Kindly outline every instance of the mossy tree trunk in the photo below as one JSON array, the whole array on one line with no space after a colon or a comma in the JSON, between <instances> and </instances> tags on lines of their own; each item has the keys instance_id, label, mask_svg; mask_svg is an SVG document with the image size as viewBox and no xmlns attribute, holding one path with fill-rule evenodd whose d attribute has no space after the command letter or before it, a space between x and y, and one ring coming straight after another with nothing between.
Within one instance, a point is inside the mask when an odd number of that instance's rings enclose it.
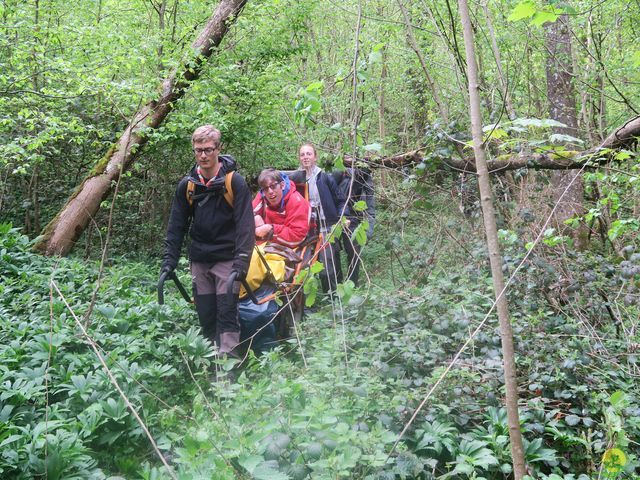
<instances>
[{"instance_id":1,"label":"mossy tree trunk","mask_svg":"<svg viewBox=\"0 0 640 480\"><path fill-rule=\"evenodd\" d=\"M137 111L117 142L97 164L92 171L81 183L56 216L45 228L40 238L34 246L35 250L47 255L66 255L73 247L75 243L97 212L103 199L109 194L112 185L135 161L137 154L148 139L147 132L160 126L193 81L197 79L204 64L224 38L231 24L246 4L247 0L221 0L198 37L191 46L194 56L184 63L181 69L173 69L161 84L159 97L143 106Z\"/></svg>"},{"instance_id":2,"label":"mossy tree trunk","mask_svg":"<svg viewBox=\"0 0 640 480\"><path fill-rule=\"evenodd\" d=\"M474 152L480 192L483 217L495 293L502 345L506 399L505 399L508 421L514 478L520 480L526 475L523 445L518 412L518 397L513 333L511 327L504 279L502 271L502 258L498 242L497 230L490 178L484 151L479 92L478 69L476 61L473 30L466 0L458 0L466 53L470 111Z\"/></svg>"}]
</instances>

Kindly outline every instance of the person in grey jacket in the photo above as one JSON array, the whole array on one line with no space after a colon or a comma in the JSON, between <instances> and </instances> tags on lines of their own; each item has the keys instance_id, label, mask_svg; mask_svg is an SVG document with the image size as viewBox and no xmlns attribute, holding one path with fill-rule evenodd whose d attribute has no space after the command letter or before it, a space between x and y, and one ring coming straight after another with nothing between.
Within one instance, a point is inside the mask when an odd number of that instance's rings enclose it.
<instances>
[{"instance_id":1,"label":"person in grey jacket","mask_svg":"<svg viewBox=\"0 0 640 480\"><path fill-rule=\"evenodd\" d=\"M345 199L332 175L325 172L317 165L317 153L315 147L310 143L303 143L299 149L299 160L301 168L299 171L303 176L308 185L308 200L316 217L315 221L320 232L326 236L344 213L345 205ZM340 264L338 242L334 243L325 242L324 247L320 255L320 260L324 266L324 270L319 274L324 292L334 291L338 283L342 282L342 272Z\"/></svg>"}]
</instances>

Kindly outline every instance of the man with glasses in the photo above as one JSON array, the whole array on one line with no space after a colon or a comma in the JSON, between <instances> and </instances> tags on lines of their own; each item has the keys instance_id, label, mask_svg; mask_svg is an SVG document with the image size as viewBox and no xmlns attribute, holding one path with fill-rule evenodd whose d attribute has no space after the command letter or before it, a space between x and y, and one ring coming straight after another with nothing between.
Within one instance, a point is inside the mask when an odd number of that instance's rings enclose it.
<instances>
[{"instance_id":1,"label":"man with glasses","mask_svg":"<svg viewBox=\"0 0 640 480\"><path fill-rule=\"evenodd\" d=\"M251 193L244 178L236 172L236 163L230 155L220 155L221 132L208 124L196 129L191 137L196 164L188 175L181 180L177 187L170 215L165 243L165 252L161 272L172 272L177 266L185 234L189 231L191 239L189 254L195 304L204 336L218 345L220 354L233 354L240 340L240 326L238 316L238 297L227 295L227 282L232 273L236 272L238 280L244 279L255 242L254 235L255 226L251 203Z\"/></svg>"}]
</instances>

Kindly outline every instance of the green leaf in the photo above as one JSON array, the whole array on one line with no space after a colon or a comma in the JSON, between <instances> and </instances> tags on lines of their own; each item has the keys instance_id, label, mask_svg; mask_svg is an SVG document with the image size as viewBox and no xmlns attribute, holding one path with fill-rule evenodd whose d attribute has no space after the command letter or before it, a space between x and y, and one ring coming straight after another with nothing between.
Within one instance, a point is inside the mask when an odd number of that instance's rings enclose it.
<instances>
[{"instance_id":1,"label":"green leaf","mask_svg":"<svg viewBox=\"0 0 640 480\"><path fill-rule=\"evenodd\" d=\"M367 232L368 224L366 225L364 224L369 222L362 222L356 229L354 233L355 237L355 240L361 247L367 244L367 235L366 230Z\"/></svg>"},{"instance_id":2,"label":"green leaf","mask_svg":"<svg viewBox=\"0 0 640 480\"><path fill-rule=\"evenodd\" d=\"M271 465L265 462L256 467L253 472L252 475L255 480L288 480L291 478L286 474L281 472L272 467Z\"/></svg>"},{"instance_id":3,"label":"green leaf","mask_svg":"<svg viewBox=\"0 0 640 480\"><path fill-rule=\"evenodd\" d=\"M530 24L534 26L541 26L548 22L552 23L555 22L562 12L562 11L554 9L548 10L537 11L534 16Z\"/></svg>"},{"instance_id":4,"label":"green leaf","mask_svg":"<svg viewBox=\"0 0 640 480\"><path fill-rule=\"evenodd\" d=\"M382 150L382 145L379 143L374 143L363 146L362 149L366 152L375 152L380 153Z\"/></svg>"},{"instance_id":5,"label":"green leaf","mask_svg":"<svg viewBox=\"0 0 640 480\"><path fill-rule=\"evenodd\" d=\"M528 127L544 128L553 127L566 127L566 125L562 123L552 119L525 118L518 118L513 120L512 124L517 126Z\"/></svg>"},{"instance_id":6,"label":"green leaf","mask_svg":"<svg viewBox=\"0 0 640 480\"><path fill-rule=\"evenodd\" d=\"M575 137L569 135L563 134L553 134L549 136L549 141L554 144L565 143L579 144L583 144L584 141Z\"/></svg>"},{"instance_id":7,"label":"green leaf","mask_svg":"<svg viewBox=\"0 0 640 480\"><path fill-rule=\"evenodd\" d=\"M518 4L506 20L513 22L527 18L531 18L536 12L536 7L534 2L528 0Z\"/></svg>"},{"instance_id":8,"label":"green leaf","mask_svg":"<svg viewBox=\"0 0 640 480\"><path fill-rule=\"evenodd\" d=\"M367 205L365 201L361 200L360 200L353 205L353 209L358 212L361 212L366 210L367 209Z\"/></svg>"},{"instance_id":9,"label":"green leaf","mask_svg":"<svg viewBox=\"0 0 640 480\"><path fill-rule=\"evenodd\" d=\"M636 51L632 56L632 63L634 67L640 67L640 51Z\"/></svg>"},{"instance_id":10,"label":"green leaf","mask_svg":"<svg viewBox=\"0 0 640 480\"><path fill-rule=\"evenodd\" d=\"M580 421L580 418L576 415L567 415L569 416L565 417L565 421L569 426L573 426L577 425Z\"/></svg>"},{"instance_id":11,"label":"green leaf","mask_svg":"<svg viewBox=\"0 0 640 480\"><path fill-rule=\"evenodd\" d=\"M612 394L610 398L610 402L613 407L618 407L622 406L625 400L625 393L622 391L618 390Z\"/></svg>"},{"instance_id":12,"label":"green leaf","mask_svg":"<svg viewBox=\"0 0 640 480\"><path fill-rule=\"evenodd\" d=\"M324 266L322 262L318 261L313 264L310 266L311 273L315 274L319 273L324 270Z\"/></svg>"},{"instance_id":13,"label":"green leaf","mask_svg":"<svg viewBox=\"0 0 640 480\"><path fill-rule=\"evenodd\" d=\"M253 472L257 466L264 462L264 458L258 455L242 455L238 460L238 462L245 470L251 474L253 474Z\"/></svg>"},{"instance_id":14,"label":"green leaf","mask_svg":"<svg viewBox=\"0 0 640 480\"><path fill-rule=\"evenodd\" d=\"M342 221L335 224L328 236L327 240L331 243L333 244L337 240L341 238L343 231L343 224L346 220L346 218L342 216Z\"/></svg>"},{"instance_id":15,"label":"green leaf","mask_svg":"<svg viewBox=\"0 0 640 480\"><path fill-rule=\"evenodd\" d=\"M374 64L380 62L382 59L382 54L380 51L376 51L374 50L369 54L368 61L369 64Z\"/></svg>"},{"instance_id":16,"label":"green leaf","mask_svg":"<svg viewBox=\"0 0 640 480\"><path fill-rule=\"evenodd\" d=\"M341 284L338 284L336 290L338 297L342 299L343 303L347 303L352 295L354 290L355 286L354 282L352 280L348 280Z\"/></svg>"}]
</instances>

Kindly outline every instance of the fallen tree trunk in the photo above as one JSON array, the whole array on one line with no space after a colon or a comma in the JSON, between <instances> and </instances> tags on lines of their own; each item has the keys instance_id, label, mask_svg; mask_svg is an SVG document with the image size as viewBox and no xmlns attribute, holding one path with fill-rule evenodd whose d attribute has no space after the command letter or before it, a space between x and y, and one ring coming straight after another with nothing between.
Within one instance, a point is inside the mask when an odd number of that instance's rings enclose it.
<instances>
[{"instance_id":1,"label":"fallen tree trunk","mask_svg":"<svg viewBox=\"0 0 640 480\"><path fill-rule=\"evenodd\" d=\"M640 115L630 120L610 134L600 145L590 150L558 153L542 153L500 156L494 159L487 159L487 165L490 173L505 170L513 170L526 167L530 168L558 170L580 169L588 162L599 164L608 163L611 159L609 155L597 156L597 152L607 149L614 150L631 147L638 142L640 135ZM418 164L424 160L424 149L416 150L372 161L372 166L398 167ZM467 172L476 173L474 158L461 159L451 158L443 162L442 167Z\"/></svg>"},{"instance_id":2,"label":"fallen tree trunk","mask_svg":"<svg viewBox=\"0 0 640 480\"><path fill-rule=\"evenodd\" d=\"M181 69L173 69L161 84L159 97L143 106L137 111L119 139L94 168L78 187L57 215L47 226L34 246L35 250L47 255L65 255L71 250L75 243L99 209L102 201L109 193L113 182L133 164L141 148L149 140L146 132L159 127L175 106L176 101L182 97L189 86L198 77L205 62L221 42L232 23L248 0L221 0L204 28L191 47L191 52L195 52L195 56L184 63Z\"/></svg>"}]
</instances>

